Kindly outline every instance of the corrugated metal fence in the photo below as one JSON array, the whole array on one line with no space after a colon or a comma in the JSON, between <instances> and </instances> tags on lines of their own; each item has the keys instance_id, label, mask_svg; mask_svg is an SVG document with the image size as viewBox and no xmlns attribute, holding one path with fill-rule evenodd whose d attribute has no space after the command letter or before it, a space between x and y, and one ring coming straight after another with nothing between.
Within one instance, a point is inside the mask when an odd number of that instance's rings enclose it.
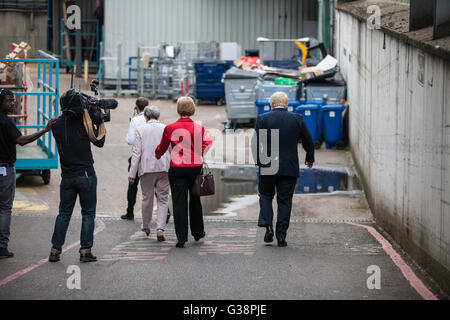
<instances>
[{"instance_id":1,"label":"corrugated metal fence","mask_svg":"<svg viewBox=\"0 0 450 320\"><path fill-rule=\"evenodd\" d=\"M131 1L117 0L105 0L105 56L116 56L116 46L119 41L123 44L123 60L136 55L138 43L150 46L155 46L163 42L174 45L180 41L205 40L212 40L220 42L236 42L241 45L242 50L259 48L255 39L260 36L271 38L296 38L304 36L316 36L316 28L311 27L311 21L317 20L317 0L167 0L135 0Z\"/></svg>"}]
</instances>

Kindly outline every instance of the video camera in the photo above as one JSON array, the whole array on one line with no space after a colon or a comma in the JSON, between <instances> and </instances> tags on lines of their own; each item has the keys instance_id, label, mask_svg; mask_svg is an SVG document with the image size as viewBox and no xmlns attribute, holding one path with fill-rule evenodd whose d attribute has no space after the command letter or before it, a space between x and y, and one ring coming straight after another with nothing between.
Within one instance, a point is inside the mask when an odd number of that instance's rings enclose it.
<instances>
[{"instance_id":1,"label":"video camera","mask_svg":"<svg viewBox=\"0 0 450 320\"><path fill-rule=\"evenodd\" d=\"M109 110L117 108L118 102L114 99L98 99L96 98L77 91L72 88L63 94L60 99L62 111L72 114L79 117L82 117L85 109L89 112L90 118L95 125L99 125L103 122L109 122L111 119ZM98 94L97 88L98 84L98 80L93 80L90 86L92 91L94 91L96 96Z\"/></svg>"}]
</instances>

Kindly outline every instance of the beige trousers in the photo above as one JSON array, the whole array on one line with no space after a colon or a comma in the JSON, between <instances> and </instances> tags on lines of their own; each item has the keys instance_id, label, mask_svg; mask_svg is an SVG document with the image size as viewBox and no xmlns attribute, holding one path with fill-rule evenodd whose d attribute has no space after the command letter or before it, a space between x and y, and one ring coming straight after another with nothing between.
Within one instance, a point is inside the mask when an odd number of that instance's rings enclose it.
<instances>
[{"instance_id":1,"label":"beige trousers","mask_svg":"<svg viewBox=\"0 0 450 320\"><path fill-rule=\"evenodd\" d=\"M157 172L155 173L146 173L140 177L140 181L142 193L142 210L143 228L150 228L153 210L153 203L155 194L156 194L157 204L157 229L165 230L166 226L166 221L168 213L168 202L170 186L167 172Z\"/></svg>"}]
</instances>

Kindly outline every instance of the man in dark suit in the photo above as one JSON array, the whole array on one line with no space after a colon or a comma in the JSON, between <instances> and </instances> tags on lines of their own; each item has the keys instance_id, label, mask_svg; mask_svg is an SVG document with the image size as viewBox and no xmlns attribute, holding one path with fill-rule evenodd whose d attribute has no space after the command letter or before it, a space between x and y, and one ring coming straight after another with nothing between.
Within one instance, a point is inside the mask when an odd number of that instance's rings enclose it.
<instances>
[{"instance_id":1,"label":"man in dark suit","mask_svg":"<svg viewBox=\"0 0 450 320\"><path fill-rule=\"evenodd\" d=\"M258 222L258 226L267 228L264 241L269 243L273 241L273 216L272 199L277 192L278 213L275 232L279 247L287 246L286 238L287 230L289 226L293 195L299 173L298 144L300 140L306 152L305 166L312 168L314 160L314 150L313 141L301 115L293 113L287 111L288 101L287 95L282 92L276 92L271 96L270 101L272 111L258 117L255 124L256 148L253 148L253 153L256 164L259 168L259 184L258 189L259 193L260 211Z\"/></svg>"}]
</instances>

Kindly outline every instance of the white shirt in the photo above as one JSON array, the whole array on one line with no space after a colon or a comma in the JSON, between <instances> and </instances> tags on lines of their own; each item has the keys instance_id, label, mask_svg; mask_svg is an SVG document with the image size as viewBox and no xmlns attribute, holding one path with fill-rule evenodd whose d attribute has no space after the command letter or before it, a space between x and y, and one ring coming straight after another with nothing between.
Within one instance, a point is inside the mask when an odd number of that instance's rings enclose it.
<instances>
[{"instance_id":1,"label":"white shirt","mask_svg":"<svg viewBox=\"0 0 450 320\"><path fill-rule=\"evenodd\" d=\"M128 132L127 134L126 141L128 145L133 146L135 141L135 137L137 128L145 124L146 124L146 120L142 111L139 115L131 119Z\"/></svg>"}]
</instances>

